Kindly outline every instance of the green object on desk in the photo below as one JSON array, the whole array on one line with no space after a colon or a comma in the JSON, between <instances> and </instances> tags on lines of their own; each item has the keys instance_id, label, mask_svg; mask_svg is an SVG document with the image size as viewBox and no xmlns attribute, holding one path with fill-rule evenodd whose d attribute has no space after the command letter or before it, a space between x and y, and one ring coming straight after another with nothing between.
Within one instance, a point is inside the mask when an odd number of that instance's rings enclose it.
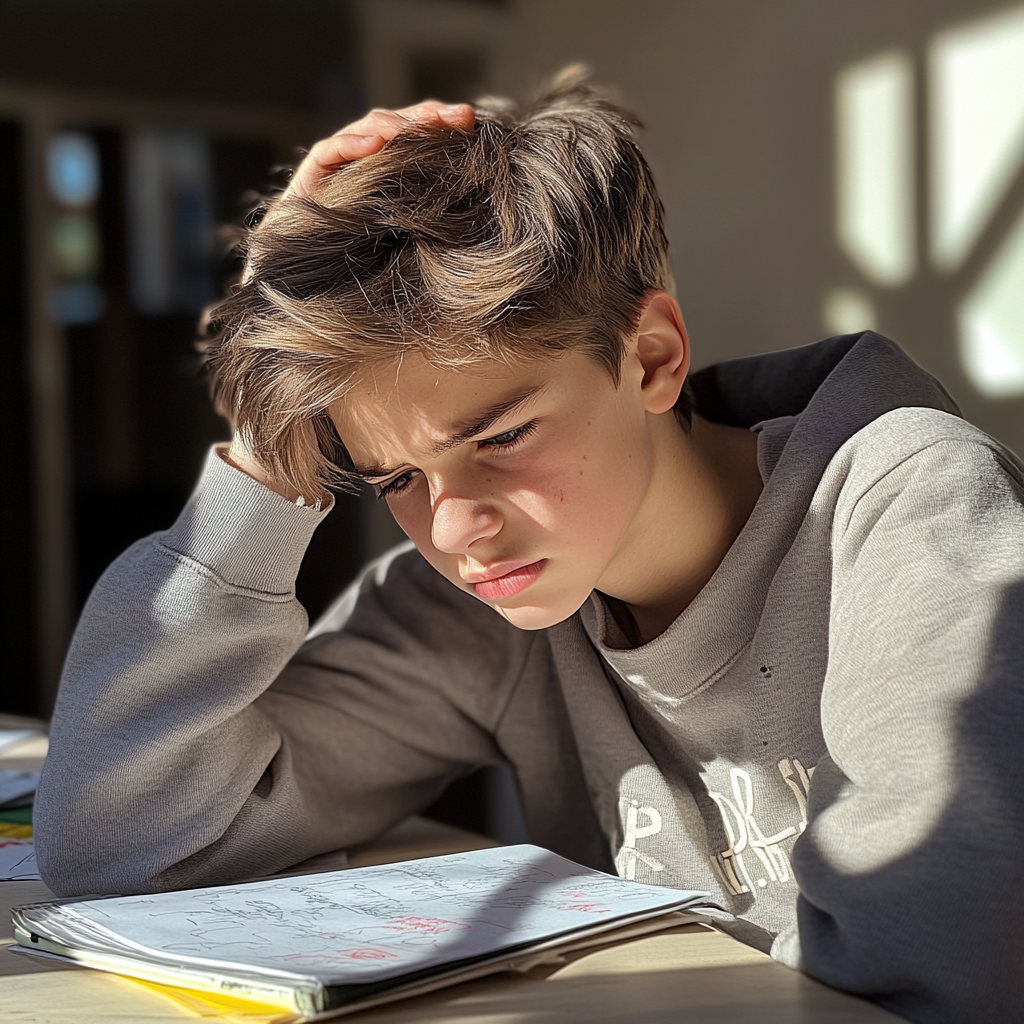
<instances>
[{"instance_id":1,"label":"green object on desk","mask_svg":"<svg viewBox=\"0 0 1024 1024\"><path fill-rule=\"evenodd\" d=\"M32 824L32 806L15 808L4 810L0 810L0 822L5 822L13 824Z\"/></svg>"}]
</instances>

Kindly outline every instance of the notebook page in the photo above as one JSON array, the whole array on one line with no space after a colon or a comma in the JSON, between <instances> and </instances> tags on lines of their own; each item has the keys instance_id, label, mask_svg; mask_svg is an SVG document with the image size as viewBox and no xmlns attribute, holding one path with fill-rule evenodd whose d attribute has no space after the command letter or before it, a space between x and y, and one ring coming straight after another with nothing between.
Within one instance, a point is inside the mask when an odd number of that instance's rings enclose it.
<instances>
[{"instance_id":1,"label":"notebook page","mask_svg":"<svg viewBox=\"0 0 1024 1024\"><path fill-rule=\"evenodd\" d=\"M61 906L60 911L70 925L77 917L89 932L98 929L117 936L122 946L149 952L160 960L228 967L241 966L261 972L318 978L326 984L360 984L381 981L448 962L486 955L603 923L698 903L706 894L638 884L585 868L539 848L522 845L352 870L171 893L87 901Z\"/></svg>"}]
</instances>

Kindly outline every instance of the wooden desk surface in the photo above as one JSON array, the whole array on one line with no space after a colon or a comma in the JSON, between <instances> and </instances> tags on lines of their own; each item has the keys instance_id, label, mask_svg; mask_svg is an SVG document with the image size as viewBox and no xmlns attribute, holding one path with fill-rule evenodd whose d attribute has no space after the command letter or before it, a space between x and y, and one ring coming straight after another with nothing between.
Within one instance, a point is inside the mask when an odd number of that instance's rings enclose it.
<instances>
[{"instance_id":1,"label":"wooden desk surface","mask_svg":"<svg viewBox=\"0 0 1024 1024\"><path fill-rule=\"evenodd\" d=\"M862 1001L830 989L717 932L693 924L573 958L562 966L544 966L524 975L502 974L343 1018L355 1024L551 1024L742 1024L881 1024L901 1019ZM34 960L2 949L0 953L0 1000L4 1020L42 1024L176 1024L211 1014L189 1011L182 1003L127 979L95 971ZM353 853L350 861L355 865L451 852L487 845L487 840L421 819L411 819L370 847ZM0 882L0 944L11 944L10 906L52 898L43 882ZM232 1013L218 1019L248 1024L269 1024L275 1016ZM328 869L329 855L305 866Z\"/></svg>"},{"instance_id":2,"label":"wooden desk surface","mask_svg":"<svg viewBox=\"0 0 1024 1024\"><path fill-rule=\"evenodd\" d=\"M902 1020L870 1004L829 988L724 935L696 925L690 925L566 959L565 964L540 966L527 974L503 974L455 986L431 994L339 1018L355 1024L640 1024L882 1024ZM204 1018L246 1024L269 1024L281 1014L218 1012L163 994L157 990L111 974L32 959L7 950L13 942L10 907L53 898L43 882L0 882L0 977L0 1005L3 1021L43 1024L180 1024L183 1020ZM364 848L351 851L349 861L352 867L497 845L485 838L414 817ZM337 855L325 855L298 866L302 870L328 870L338 865Z\"/></svg>"}]
</instances>

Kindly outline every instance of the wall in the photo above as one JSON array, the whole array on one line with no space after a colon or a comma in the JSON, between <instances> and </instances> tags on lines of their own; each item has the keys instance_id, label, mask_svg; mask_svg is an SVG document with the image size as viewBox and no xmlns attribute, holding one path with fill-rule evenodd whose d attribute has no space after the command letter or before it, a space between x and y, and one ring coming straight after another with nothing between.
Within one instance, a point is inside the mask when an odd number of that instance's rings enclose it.
<instances>
[{"instance_id":1,"label":"wall","mask_svg":"<svg viewBox=\"0 0 1024 1024\"><path fill-rule=\"evenodd\" d=\"M834 90L836 74L848 63L897 45L915 56L920 94L925 44L936 30L1007 7L981 0L649 0L515 0L509 35L495 71L496 87L516 93L569 61L589 62L600 79L618 85L625 103L639 113L647 128L641 142L655 172L667 212L679 297L693 340L697 366L744 354L807 343L827 334L822 315L823 298L834 286L859 282L859 274L835 242ZM900 341L920 363L940 377L973 421L1020 452L1024 452L1024 399L986 400L966 379L956 352L953 308L970 281L935 274L923 266L907 287L876 291L879 329ZM992 236L1004 231L1020 203L1010 201L1001 212ZM1010 196L1023 198L1019 174ZM976 262L964 270L967 277L978 271Z\"/></svg>"}]
</instances>

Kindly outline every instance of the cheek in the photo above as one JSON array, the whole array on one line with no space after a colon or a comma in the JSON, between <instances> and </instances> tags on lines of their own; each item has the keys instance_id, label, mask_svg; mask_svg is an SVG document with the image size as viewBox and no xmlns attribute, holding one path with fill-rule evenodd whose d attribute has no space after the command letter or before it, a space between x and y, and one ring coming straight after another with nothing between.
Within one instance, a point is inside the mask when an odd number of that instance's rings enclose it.
<instances>
[{"instance_id":1,"label":"cheek","mask_svg":"<svg viewBox=\"0 0 1024 1024\"><path fill-rule=\"evenodd\" d=\"M571 473L561 472L555 474L525 473L518 479L509 482L508 503L523 518L548 533L565 536L577 533L589 534L595 525L594 518L605 518L607 497L586 472L582 478L574 468Z\"/></svg>"},{"instance_id":2,"label":"cheek","mask_svg":"<svg viewBox=\"0 0 1024 1024\"><path fill-rule=\"evenodd\" d=\"M618 529L631 515L644 488L646 466L639 450L625 431L609 431L607 435L589 436L585 443L566 447L534 462L513 480L509 480L511 502L531 519L546 529L564 535L576 535L583 544Z\"/></svg>"},{"instance_id":3,"label":"cheek","mask_svg":"<svg viewBox=\"0 0 1024 1024\"><path fill-rule=\"evenodd\" d=\"M419 494L419 487L417 492L409 495L386 499L389 508L397 524L416 545L419 550L426 555L425 546L432 548L431 539L431 524L432 520L428 497Z\"/></svg>"}]
</instances>

